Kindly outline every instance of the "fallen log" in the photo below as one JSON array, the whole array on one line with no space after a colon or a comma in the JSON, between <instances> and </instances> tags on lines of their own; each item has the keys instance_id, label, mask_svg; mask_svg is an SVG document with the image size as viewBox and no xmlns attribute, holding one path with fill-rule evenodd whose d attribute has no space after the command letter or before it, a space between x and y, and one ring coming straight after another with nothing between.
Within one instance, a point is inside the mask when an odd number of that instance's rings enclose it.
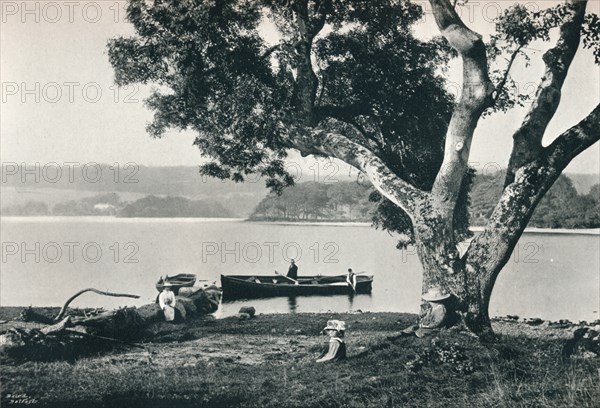
<instances>
[{"instance_id":1,"label":"fallen log","mask_svg":"<svg viewBox=\"0 0 600 408\"><path fill-rule=\"evenodd\" d=\"M126 307L111 311L103 312L91 317L77 316L66 316L59 322L45 327L41 329L15 330L0 336L0 351L26 349L33 344L38 348L43 347L46 342L51 345L56 343L56 338L60 342L73 341L72 336L77 335L82 337L111 343L120 342L124 344L134 344L133 340L142 338L153 331L147 329L156 323L164 322L164 313L155 302L138 307ZM215 312L218 308L220 300L220 291L215 287L210 287L195 291L190 291L189 297L181 296L176 297L176 306L180 321ZM72 296L65 305L57 317L66 314L68 304L77 296ZM38 350L34 355L39 356L42 352ZM80 294L91 290L77 292Z\"/></svg>"}]
</instances>

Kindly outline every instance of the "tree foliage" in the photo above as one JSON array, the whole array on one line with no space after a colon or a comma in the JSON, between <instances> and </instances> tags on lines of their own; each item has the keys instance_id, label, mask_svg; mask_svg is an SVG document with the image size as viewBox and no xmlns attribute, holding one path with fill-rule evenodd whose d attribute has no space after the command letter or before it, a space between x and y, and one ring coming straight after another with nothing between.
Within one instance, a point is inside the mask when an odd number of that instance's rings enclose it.
<instances>
[{"instance_id":1,"label":"tree foliage","mask_svg":"<svg viewBox=\"0 0 600 408\"><path fill-rule=\"evenodd\" d=\"M424 15L421 6L407 1L386 0L364 1L308 1L304 10L301 1L262 0L250 2L235 0L206 1L130 0L126 13L137 34L113 39L108 46L117 84L154 84L154 89L147 103L155 118L146 128L153 137L162 137L168 128L193 129L198 135L194 143L212 161L200 167L203 174L242 182L250 173L258 173L266 179L267 186L279 194L295 181L283 166L294 130L303 120L296 114L301 108L297 94L304 91L298 82L298 23L293 14L303 12L309 33L315 36L310 53L318 85L310 96L316 107L317 122L328 129L338 131L377 154L395 174L419 188L429 191L441 165L445 135L454 101L446 91L443 76L448 60L457 55L440 36L423 42L412 35L412 27ZM572 5L562 4L537 12L516 3L505 11L496 21L497 31L490 39L487 49L491 79L495 86L494 100L485 114L506 110L525 103L530 96L519 93L510 73L513 63L521 57L527 66L531 57L527 47L536 40L549 41L551 30L562 25L573 10ZM400 246L414 242L410 217L376 191L369 198L379 205L373 219L378 227L405 234ZM469 237L468 195L474 172L465 175L454 217L455 232L458 240ZM584 44L598 55L599 25L597 16L588 15L584 28ZM276 28L279 39L266 38L267 28Z\"/></svg>"},{"instance_id":2,"label":"tree foliage","mask_svg":"<svg viewBox=\"0 0 600 408\"><path fill-rule=\"evenodd\" d=\"M489 114L496 111L505 112L516 106L525 106L525 103L530 102L532 95L521 93L511 74L511 69L519 58L523 60L522 65L529 67L533 53L529 46L535 41L549 42L551 38L551 32L565 24L574 12L574 4L562 3L552 7L536 11L526 4L515 3L512 7L507 8L496 20L496 33L492 35L487 47L491 77L496 87L494 98L494 104L485 114ZM596 14L588 14L582 27L583 41L584 47L592 49L597 63L600 63L600 22ZM545 58L552 58L551 54Z\"/></svg>"},{"instance_id":3,"label":"tree foliage","mask_svg":"<svg viewBox=\"0 0 600 408\"><path fill-rule=\"evenodd\" d=\"M168 128L193 129L198 135L194 143L211 162L200 167L203 174L242 182L250 172L262 175L271 189L279 193L295 181L283 168L292 129L298 126L296 93L300 91L293 78L297 70L294 23L292 16L293 2L267 1L246 2L233 0L213 1L154 1L131 0L128 5L127 14L136 31L136 36L112 39L108 46L117 84L125 85L133 83L154 84L155 88L147 103L154 112L154 119L147 130L153 137L161 137ZM328 8L324 23L330 29L315 39L312 53L320 86L314 96L320 121L329 128L341 131L357 142L374 150L399 175L421 188L430 189L443 157L444 135L452 108L452 101L440 73L453 53L440 37L424 43L412 35L410 27L422 17L420 6L405 1L383 0L368 2L356 1L314 2ZM264 35L265 24L275 25L280 36L279 43L272 45ZM399 213L380 225L391 230L405 230L405 223L395 224L394 220L407 216ZM383 207L381 214L392 211ZM318 13L313 11L312 22Z\"/></svg>"},{"instance_id":4,"label":"tree foliage","mask_svg":"<svg viewBox=\"0 0 600 408\"><path fill-rule=\"evenodd\" d=\"M368 193L372 188L371 184L361 184L350 182L339 182L330 184L310 182L297 184L284 190L282 194L271 193L258 204L250 218L256 220L312 221L322 220L341 221L345 220L352 221L365 221L369 219L369 215L374 209L373 205L367 200Z\"/></svg>"},{"instance_id":5,"label":"tree foliage","mask_svg":"<svg viewBox=\"0 0 600 408\"><path fill-rule=\"evenodd\" d=\"M147 103L156 115L148 128L149 134L160 138L168 128L193 129L199 134L194 144L215 161L202 167L204 174L241 181L250 173L261 173L274 190L294 182L281 163L288 147L289 130L297 125L295 92L299 92L293 77L296 70L293 21L291 15L293 4L275 1L154 1L131 0L127 7L128 17L136 29L136 36L113 39L109 44L110 61L115 68L117 84L150 83L157 85ZM352 127L352 134L364 144L376 147L397 172L424 188L430 188L442 158L444 130L449 119L452 102L436 69L444 66L451 54L439 39L423 43L411 34L410 28L422 15L421 8L408 2L379 1L326 2L330 8L325 22L331 30L315 39L313 55L320 85L315 97L323 119L331 122L329 126ZM266 23L276 26L281 37L276 45L269 44L263 33ZM420 166L422 162L433 163L429 166ZM360 136L354 127L364 130Z\"/></svg>"}]
</instances>

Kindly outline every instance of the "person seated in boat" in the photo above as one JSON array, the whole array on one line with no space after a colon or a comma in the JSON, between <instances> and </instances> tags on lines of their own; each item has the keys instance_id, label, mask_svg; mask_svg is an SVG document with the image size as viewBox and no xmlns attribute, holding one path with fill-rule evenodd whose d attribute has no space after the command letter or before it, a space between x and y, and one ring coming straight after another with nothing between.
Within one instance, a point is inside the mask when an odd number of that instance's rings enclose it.
<instances>
[{"instance_id":1,"label":"person seated in boat","mask_svg":"<svg viewBox=\"0 0 600 408\"><path fill-rule=\"evenodd\" d=\"M428 302L429 308L425 314L420 319L419 323L403 330L403 334L414 334L418 337L423 337L429 334L436 333L439 329L451 327L459 321L460 317L456 311L455 307L456 299L454 295L446 292L442 289L438 287L431 287L429 291L422 296L422 299Z\"/></svg>"},{"instance_id":2,"label":"person seated in boat","mask_svg":"<svg viewBox=\"0 0 600 408\"><path fill-rule=\"evenodd\" d=\"M356 291L356 286L357 280L356 275L350 267L347 272L346 281L350 287L351 287L354 292Z\"/></svg>"},{"instance_id":3,"label":"person seated in boat","mask_svg":"<svg viewBox=\"0 0 600 408\"><path fill-rule=\"evenodd\" d=\"M289 267L288 272L286 276L292 279L296 280L298 276L298 268L296 264L294 259L291 259L291 263Z\"/></svg>"},{"instance_id":4,"label":"person seated in boat","mask_svg":"<svg viewBox=\"0 0 600 408\"><path fill-rule=\"evenodd\" d=\"M346 345L344 340L345 326L345 322L338 320L329 320L323 331L329 336L329 345L328 350L315 362L324 362L341 360L346 359Z\"/></svg>"},{"instance_id":5,"label":"person seated in boat","mask_svg":"<svg viewBox=\"0 0 600 408\"><path fill-rule=\"evenodd\" d=\"M163 287L163 291L159 294L159 307L163 310L166 321L173 321L175 318L175 310L176 300L174 292L172 290L173 285L169 282L165 282Z\"/></svg>"}]
</instances>

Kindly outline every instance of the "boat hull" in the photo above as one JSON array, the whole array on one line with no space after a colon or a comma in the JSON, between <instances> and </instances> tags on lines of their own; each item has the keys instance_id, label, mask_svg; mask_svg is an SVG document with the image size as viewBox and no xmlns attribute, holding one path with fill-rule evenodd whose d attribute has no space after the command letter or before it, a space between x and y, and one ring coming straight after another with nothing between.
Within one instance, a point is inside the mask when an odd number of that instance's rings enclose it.
<instances>
[{"instance_id":1,"label":"boat hull","mask_svg":"<svg viewBox=\"0 0 600 408\"><path fill-rule=\"evenodd\" d=\"M271 276L225 275L221 275L221 281L223 292L223 300L229 300L253 298L279 297L300 296L331 295L366 294L371 293L373 276L357 276L357 280L355 292L345 280L345 275L336 276L318 277L303 277L297 278L300 284L296 284L282 276L277 275ZM274 279L278 283L273 283Z\"/></svg>"},{"instance_id":2,"label":"boat hull","mask_svg":"<svg viewBox=\"0 0 600 408\"><path fill-rule=\"evenodd\" d=\"M168 282L172 283L172 290L176 295L181 287L191 287L195 284L197 277L195 274L180 274L168 277ZM156 289L160 292L164 289L164 281L160 280L155 285Z\"/></svg>"}]
</instances>

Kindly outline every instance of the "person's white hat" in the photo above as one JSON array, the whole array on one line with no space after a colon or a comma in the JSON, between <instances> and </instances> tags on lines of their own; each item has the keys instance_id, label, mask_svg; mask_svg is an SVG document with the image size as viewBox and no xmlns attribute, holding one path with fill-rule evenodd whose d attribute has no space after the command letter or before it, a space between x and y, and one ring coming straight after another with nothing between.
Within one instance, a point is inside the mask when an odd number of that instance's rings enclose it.
<instances>
[{"instance_id":1,"label":"person's white hat","mask_svg":"<svg viewBox=\"0 0 600 408\"><path fill-rule=\"evenodd\" d=\"M331 320L327 322L327 326L322 330L326 330L324 331L330 330L345 331L345 322L340 320Z\"/></svg>"},{"instance_id":2,"label":"person's white hat","mask_svg":"<svg viewBox=\"0 0 600 408\"><path fill-rule=\"evenodd\" d=\"M447 293L442 289L438 287L433 287L428 290L428 292L422 295L422 299L426 301L432 302L444 300L450 298L451 294Z\"/></svg>"}]
</instances>

